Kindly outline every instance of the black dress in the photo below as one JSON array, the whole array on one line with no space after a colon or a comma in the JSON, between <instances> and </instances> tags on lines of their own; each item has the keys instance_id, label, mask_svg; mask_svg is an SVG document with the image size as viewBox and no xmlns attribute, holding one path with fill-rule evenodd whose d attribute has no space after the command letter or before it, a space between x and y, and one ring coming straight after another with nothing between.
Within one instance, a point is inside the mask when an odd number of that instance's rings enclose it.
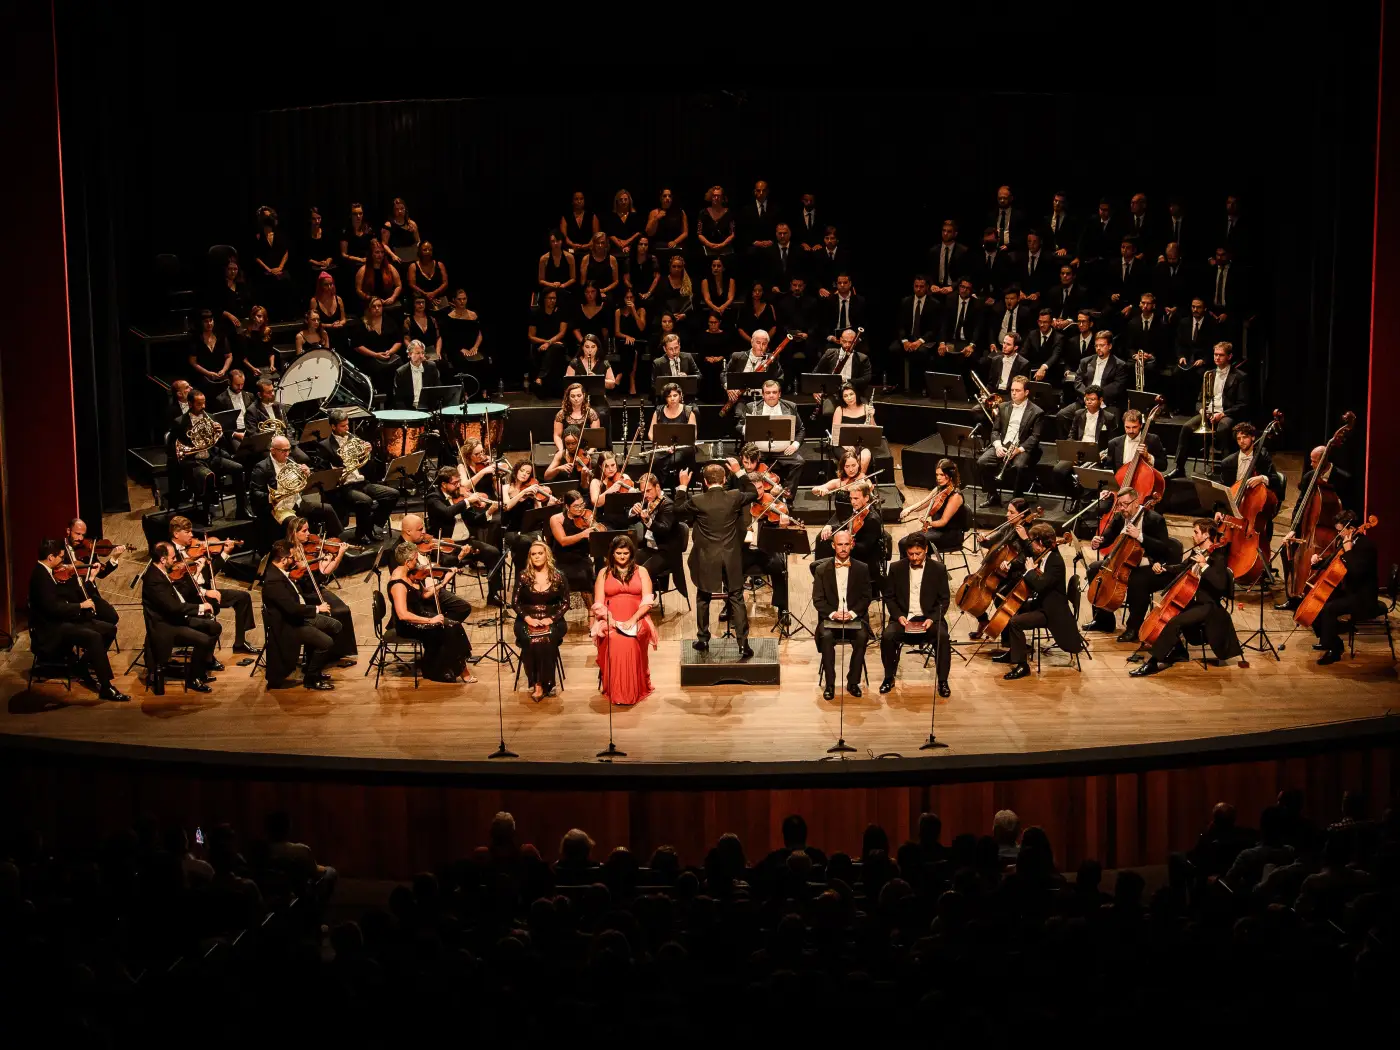
<instances>
[{"instance_id":1,"label":"black dress","mask_svg":"<svg viewBox=\"0 0 1400 1050\"><path fill-rule=\"evenodd\" d=\"M269 360L275 359L276 348L270 337L270 330L265 327L260 331L246 330L241 334L239 351L242 360L256 367L261 371L265 371Z\"/></svg>"},{"instance_id":2,"label":"black dress","mask_svg":"<svg viewBox=\"0 0 1400 1050\"><path fill-rule=\"evenodd\" d=\"M365 265L364 288L367 297L385 299L394 292L394 283L388 280L389 271L397 272L392 263L386 260L381 268L375 268L367 262Z\"/></svg>"},{"instance_id":3,"label":"black dress","mask_svg":"<svg viewBox=\"0 0 1400 1050\"><path fill-rule=\"evenodd\" d=\"M643 302L648 302L647 292L658 273L659 267L655 256L650 254L644 259L629 259L627 266L627 271L632 289L637 298ZM660 291L659 281L656 290Z\"/></svg>"},{"instance_id":4,"label":"black dress","mask_svg":"<svg viewBox=\"0 0 1400 1050\"><path fill-rule=\"evenodd\" d=\"M405 342L416 339L423 343L426 351L431 355L435 350L437 341L439 337L439 328L437 323L430 315L426 317L427 328L420 328L415 317L410 317L406 325ZM447 350L446 340L444 338L443 357L446 358Z\"/></svg>"},{"instance_id":5,"label":"black dress","mask_svg":"<svg viewBox=\"0 0 1400 1050\"><path fill-rule=\"evenodd\" d=\"M581 245L589 245L593 234L594 213L586 210L580 222L576 222L572 210L564 215L566 241Z\"/></svg>"},{"instance_id":6,"label":"black dress","mask_svg":"<svg viewBox=\"0 0 1400 1050\"><path fill-rule=\"evenodd\" d=\"M406 224L400 224L391 219L385 222L383 228L389 232L389 247L396 252L400 248L411 246L417 242L413 231L408 228Z\"/></svg>"},{"instance_id":7,"label":"black dress","mask_svg":"<svg viewBox=\"0 0 1400 1050\"><path fill-rule=\"evenodd\" d=\"M560 262L556 265L548 253L544 258L544 281L561 284L572 277L568 261L569 257L566 252L561 251ZM553 289L562 297L567 297L574 289Z\"/></svg>"},{"instance_id":8,"label":"black dress","mask_svg":"<svg viewBox=\"0 0 1400 1050\"><path fill-rule=\"evenodd\" d=\"M770 334L770 350L776 346L778 341L773 335L777 326L775 313L771 304L764 303L762 308L756 315L753 311L751 300L739 309L740 317L738 326L751 336L756 330L763 330Z\"/></svg>"},{"instance_id":9,"label":"black dress","mask_svg":"<svg viewBox=\"0 0 1400 1050\"><path fill-rule=\"evenodd\" d=\"M603 221L604 231L610 239L626 240L636 234L644 232L645 221L640 212L633 210L624 218L611 211ZM609 240L611 250L616 250Z\"/></svg>"},{"instance_id":10,"label":"black dress","mask_svg":"<svg viewBox=\"0 0 1400 1050\"><path fill-rule=\"evenodd\" d=\"M604 303L591 318L586 314L584 306L580 305L576 313L572 328L576 329L584 336L592 334L602 341L600 348L600 357L606 350L606 340L609 330L608 307Z\"/></svg>"},{"instance_id":11,"label":"black dress","mask_svg":"<svg viewBox=\"0 0 1400 1050\"><path fill-rule=\"evenodd\" d=\"M366 225L362 234L355 234L348 225L342 232L340 239L346 242L346 252L348 257L368 260L371 244L376 237L372 230Z\"/></svg>"},{"instance_id":12,"label":"black dress","mask_svg":"<svg viewBox=\"0 0 1400 1050\"><path fill-rule=\"evenodd\" d=\"M364 347L375 353L385 352L399 341L381 317L380 330L376 332L369 328L362 320L355 322L350 337L346 359L355 367L366 373L370 377L376 393L392 394L393 374L401 363L397 355L389 361L363 356L355 348Z\"/></svg>"},{"instance_id":13,"label":"black dress","mask_svg":"<svg viewBox=\"0 0 1400 1050\"><path fill-rule=\"evenodd\" d=\"M646 353L645 331L638 323L635 313L624 312L620 313L615 345L621 360L621 376L619 380L623 386L623 391L627 390L629 380L621 377L631 377L635 368L636 391L643 392L650 388L649 366L650 358ZM635 341L630 344L624 339L628 335Z\"/></svg>"},{"instance_id":14,"label":"black dress","mask_svg":"<svg viewBox=\"0 0 1400 1050\"><path fill-rule=\"evenodd\" d=\"M470 642L459 621L448 618L443 624L424 624L399 621L396 611L391 615L391 624L400 636L417 640L423 645L424 651L421 667L423 676L435 681L452 682L460 678L471 654ZM407 604L410 611L421 616L434 616L437 611L435 603L422 595L421 589L402 579L390 579L390 610L395 609L392 591L395 586L404 588L407 593Z\"/></svg>"},{"instance_id":15,"label":"black dress","mask_svg":"<svg viewBox=\"0 0 1400 1050\"><path fill-rule=\"evenodd\" d=\"M565 343L551 343L546 349L542 344L529 343L529 351L531 356L530 379L539 378L543 385L541 392L546 395L555 396L562 394L566 355ZM556 307L555 311L547 314L540 308L531 314L531 324L537 337L551 339L558 335L561 322L567 321L567 315ZM566 325L566 333L564 339L568 338Z\"/></svg>"},{"instance_id":16,"label":"black dress","mask_svg":"<svg viewBox=\"0 0 1400 1050\"><path fill-rule=\"evenodd\" d=\"M556 566L565 576L572 588L591 594L594 576L592 559L587 541L565 546L553 541ZM573 536L590 530L576 526L566 513L563 517L563 530L566 536Z\"/></svg>"},{"instance_id":17,"label":"black dress","mask_svg":"<svg viewBox=\"0 0 1400 1050\"><path fill-rule=\"evenodd\" d=\"M241 320L248 317L251 309L251 298L246 284L242 281L236 281L234 288L230 289L225 281L220 281L214 293L216 324L226 338L232 338L238 331L223 314L231 314Z\"/></svg>"},{"instance_id":18,"label":"black dress","mask_svg":"<svg viewBox=\"0 0 1400 1050\"><path fill-rule=\"evenodd\" d=\"M658 218L656 231L652 239L653 250L659 255L667 256L681 251L683 248L668 248L669 243L681 235L685 213L679 208L674 206Z\"/></svg>"},{"instance_id":19,"label":"black dress","mask_svg":"<svg viewBox=\"0 0 1400 1050\"><path fill-rule=\"evenodd\" d=\"M211 372L217 373L224 367L225 359L229 351L229 343L222 336L216 335L214 347L211 351L200 334L196 334L189 350L200 366ZM199 371L192 376L193 385L211 397L214 393L227 387L227 372L222 380L211 380Z\"/></svg>"},{"instance_id":20,"label":"black dress","mask_svg":"<svg viewBox=\"0 0 1400 1050\"><path fill-rule=\"evenodd\" d=\"M699 234L712 243L721 243L734 232L734 220L727 208L718 220L712 217L708 207L699 212ZM728 255L733 253L733 241L727 247L718 251L702 245L703 255L707 257Z\"/></svg>"},{"instance_id":21,"label":"black dress","mask_svg":"<svg viewBox=\"0 0 1400 1050\"><path fill-rule=\"evenodd\" d=\"M330 588L333 577L324 575L318 570L314 570L293 581L307 602L313 605L322 600L330 606L330 615L341 623L341 631L334 636L329 658L336 659L357 656L358 650L351 609ZM310 581L314 572L315 586Z\"/></svg>"},{"instance_id":22,"label":"black dress","mask_svg":"<svg viewBox=\"0 0 1400 1050\"><path fill-rule=\"evenodd\" d=\"M521 572L518 577L512 605L516 613L515 635L530 687L540 684L548 692L554 690L558 650L567 630L564 614L568 611L570 589L566 577L556 569L544 591L536 590L533 584L533 573ZM553 619L548 633L532 637L525 616Z\"/></svg>"}]
</instances>

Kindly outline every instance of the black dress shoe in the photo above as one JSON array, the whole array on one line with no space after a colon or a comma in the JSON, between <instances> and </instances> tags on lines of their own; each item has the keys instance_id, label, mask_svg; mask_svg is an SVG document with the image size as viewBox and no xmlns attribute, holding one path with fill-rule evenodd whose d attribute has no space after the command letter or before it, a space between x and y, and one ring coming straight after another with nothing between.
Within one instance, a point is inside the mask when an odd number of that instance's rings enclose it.
<instances>
[{"instance_id":1,"label":"black dress shoe","mask_svg":"<svg viewBox=\"0 0 1400 1050\"><path fill-rule=\"evenodd\" d=\"M848 692L854 697L858 698L862 696L862 691L860 685L857 683L848 683Z\"/></svg>"},{"instance_id":2,"label":"black dress shoe","mask_svg":"<svg viewBox=\"0 0 1400 1050\"><path fill-rule=\"evenodd\" d=\"M255 656L261 654L262 648L253 646L245 641L241 641L233 643L232 652L236 654L251 655Z\"/></svg>"},{"instance_id":3,"label":"black dress shoe","mask_svg":"<svg viewBox=\"0 0 1400 1050\"><path fill-rule=\"evenodd\" d=\"M192 691L203 693L209 693L213 691L205 679L191 679L186 681L186 688Z\"/></svg>"},{"instance_id":4,"label":"black dress shoe","mask_svg":"<svg viewBox=\"0 0 1400 1050\"><path fill-rule=\"evenodd\" d=\"M755 655L753 649L747 644L743 644L739 649L739 659L744 660L750 659Z\"/></svg>"},{"instance_id":5,"label":"black dress shoe","mask_svg":"<svg viewBox=\"0 0 1400 1050\"><path fill-rule=\"evenodd\" d=\"M1140 640L1136 630L1129 629L1120 634L1116 640L1121 643L1136 643Z\"/></svg>"},{"instance_id":6,"label":"black dress shoe","mask_svg":"<svg viewBox=\"0 0 1400 1050\"><path fill-rule=\"evenodd\" d=\"M1167 662L1170 663L1185 661L1189 662L1191 658L1189 651L1185 645L1179 643L1168 656Z\"/></svg>"},{"instance_id":7,"label":"black dress shoe","mask_svg":"<svg viewBox=\"0 0 1400 1050\"><path fill-rule=\"evenodd\" d=\"M1010 671L1003 676L1004 680L1017 680L1031 675L1031 670L1027 664L1021 663L1012 668Z\"/></svg>"},{"instance_id":8,"label":"black dress shoe","mask_svg":"<svg viewBox=\"0 0 1400 1050\"><path fill-rule=\"evenodd\" d=\"M992 662L1003 663L1011 663L1011 658L1009 650L996 653L991 657Z\"/></svg>"},{"instance_id":9,"label":"black dress shoe","mask_svg":"<svg viewBox=\"0 0 1400 1050\"><path fill-rule=\"evenodd\" d=\"M1290 598L1285 601L1274 606L1276 611L1295 611L1300 603L1300 599L1294 598Z\"/></svg>"},{"instance_id":10,"label":"black dress shoe","mask_svg":"<svg viewBox=\"0 0 1400 1050\"><path fill-rule=\"evenodd\" d=\"M879 692L882 694L888 694L894 687L896 681L892 678L885 678L879 686Z\"/></svg>"},{"instance_id":11,"label":"black dress shoe","mask_svg":"<svg viewBox=\"0 0 1400 1050\"><path fill-rule=\"evenodd\" d=\"M1165 669L1155 658L1149 658L1145 663L1130 672L1130 677L1142 677L1154 675Z\"/></svg>"},{"instance_id":12,"label":"black dress shoe","mask_svg":"<svg viewBox=\"0 0 1400 1050\"><path fill-rule=\"evenodd\" d=\"M1325 666L1337 662L1342 658L1343 650L1339 649L1329 649L1317 662L1319 666Z\"/></svg>"},{"instance_id":13,"label":"black dress shoe","mask_svg":"<svg viewBox=\"0 0 1400 1050\"><path fill-rule=\"evenodd\" d=\"M214 672L221 672L225 670L225 666L218 660L212 660L209 665L209 669Z\"/></svg>"},{"instance_id":14,"label":"black dress shoe","mask_svg":"<svg viewBox=\"0 0 1400 1050\"><path fill-rule=\"evenodd\" d=\"M1325 644L1317 643L1312 645L1312 650L1315 651L1324 652L1328 650L1328 648Z\"/></svg>"},{"instance_id":15,"label":"black dress shoe","mask_svg":"<svg viewBox=\"0 0 1400 1050\"><path fill-rule=\"evenodd\" d=\"M97 694L99 698L104 701L115 702L123 702L131 700L129 696L119 691L109 682L104 682L99 689Z\"/></svg>"},{"instance_id":16,"label":"black dress shoe","mask_svg":"<svg viewBox=\"0 0 1400 1050\"><path fill-rule=\"evenodd\" d=\"M304 681L303 684L306 689L318 691L331 691L335 688L332 682L327 677L319 676L317 678Z\"/></svg>"},{"instance_id":17,"label":"black dress shoe","mask_svg":"<svg viewBox=\"0 0 1400 1050\"><path fill-rule=\"evenodd\" d=\"M1113 624L1101 625L1097 620L1091 620L1081 626L1081 630L1085 632L1109 632L1113 630Z\"/></svg>"},{"instance_id":18,"label":"black dress shoe","mask_svg":"<svg viewBox=\"0 0 1400 1050\"><path fill-rule=\"evenodd\" d=\"M937 684L937 693L939 697L946 698L952 694L948 682L945 680L940 680Z\"/></svg>"},{"instance_id":19,"label":"black dress shoe","mask_svg":"<svg viewBox=\"0 0 1400 1050\"><path fill-rule=\"evenodd\" d=\"M990 494L983 500L983 506L995 508L1001 506L1002 504L999 496L995 494Z\"/></svg>"},{"instance_id":20,"label":"black dress shoe","mask_svg":"<svg viewBox=\"0 0 1400 1050\"><path fill-rule=\"evenodd\" d=\"M162 696L165 694L165 689L163 677L158 675L148 677L147 682L148 687L152 694Z\"/></svg>"},{"instance_id":21,"label":"black dress shoe","mask_svg":"<svg viewBox=\"0 0 1400 1050\"><path fill-rule=\"evenodd\" d=\"M829 684L824 689L823 695L825 700L830 701L835 698L835 687Z\"/></svg>"},{"instance_id":22,"label":"black dress shoe","mask_svg":"<svg viewBox=\"0 0 1400 1050\"><path fill-rule=\"evenodd\" d=\"M1184 479L1186 475L1185 467L1178 466L1166 474L1167 479Z\"/></svg>"},{"instance_id":23,"label":"black dress shoe","mask_svg":"<svg viewBox=\"0 0 1400 1050\"><path fill-rule=\"evenodd\" d=\"M729 611L727 605L719 612L718 622L723 623L727 622L729 618Z\"/></svg>"},{"instance_id":24,"label":"black dress shoe","mask_svg":"<svg viewBox=\"0 0 1400 1050\"><path fill-rule=\"evenodd\" d=\"M692 642L692 648L698 652L706 652L709 648L708 640L697 639Z\"/></svg>"}]
</instances>

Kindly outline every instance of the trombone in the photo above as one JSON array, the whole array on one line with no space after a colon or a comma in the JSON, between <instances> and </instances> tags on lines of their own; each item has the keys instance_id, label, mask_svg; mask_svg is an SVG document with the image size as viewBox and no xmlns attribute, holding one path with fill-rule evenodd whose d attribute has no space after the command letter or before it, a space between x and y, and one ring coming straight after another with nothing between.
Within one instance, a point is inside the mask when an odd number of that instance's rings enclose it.
<instances>
[{"instance_id":1,"label":"trombone","mask_svg":"<svg viewBox=\"0 0 1400 1050\"><path fill-rule=\"evenodd\" d=\"M1215 465L1215 429L1210 410L1213 399L1213 384L1215 372L1211 370L1205 372L1203 376L1200 406L1200 424L1192 433L1203 438L1203 460L1206 474L1213 473Z\"/></svg>"}]
</instances>

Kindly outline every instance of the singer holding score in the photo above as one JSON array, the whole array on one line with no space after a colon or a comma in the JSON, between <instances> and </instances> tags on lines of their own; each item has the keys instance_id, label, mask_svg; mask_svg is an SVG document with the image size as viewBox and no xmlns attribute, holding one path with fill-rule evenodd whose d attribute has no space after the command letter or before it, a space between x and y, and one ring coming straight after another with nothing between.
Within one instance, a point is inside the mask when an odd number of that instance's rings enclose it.
<instances>
[{"instance_id":1,"label":"singer holding score","mask_svg":"<svg viewBox=\"0 0 1400 1050\"><path fill-rule=\"evenodd\" d=\"M647 647L657 648L657 636L648 612L654 603L650 574L638 561L636 543L629 534L615 536L610 546L605 566L595 581L593 611L595 621L591 631L597 648L600 690L614 706L633 706L652 692Z\"/></svg>"},{"instance_id":2,"label":"singer holding score","mask_svg":"<svg viewBox=\"0 0 1400 1050\"><path fill-rule=\"evenodd\" d=\"M843 530L833 536L834 557L822 560L815 568L812 599L820 617L820 623L815 633L816 645L820 652L824 684L824 698L829 701L835 698L837 632L830 624L840 625L843 631L849 630L850 660L847 672L847 691L854 697L861 697L860 681L870 634L868 611L872 598L870 573L865 563L851 559L854 542L850 533Z\"/></svg>"}]
</instances>

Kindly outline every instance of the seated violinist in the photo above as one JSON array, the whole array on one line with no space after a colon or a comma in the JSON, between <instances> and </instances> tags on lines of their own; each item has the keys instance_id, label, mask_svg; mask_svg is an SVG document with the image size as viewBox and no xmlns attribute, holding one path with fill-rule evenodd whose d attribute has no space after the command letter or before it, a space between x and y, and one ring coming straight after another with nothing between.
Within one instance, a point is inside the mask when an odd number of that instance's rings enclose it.
<instances>
[{"instance_id":1,"label":"seated violinist","mask_svg":"<svg viewBox=\"0 0 1400 1050\"><path fill-rule=\"evenodd\" d=\"M1326 558L1314 555L1313 572L1325 570L1335 558L1340 558L1346 570L1341 582L1333 591L1314 620L1313 626L1324 652L1318 663L1328 665L1340 659L1344 648L1339 635L1339 618L1344 615L1356 620L1370 618L1383 609L1378 600L1377 546L1358 527L1359 516L1352 510L1343 510L1335 518L1338 552Z\"/></svg>"},{"instance_id":2,"label":"seated violinist","mask_svg":"<svg viewBox=\"0 0 1400 1050\"><path fill-rule=\"evenodd\" d=\"M1166 583L1151 568L1152 564L1175 561L1176 543L1169 536L1166 521L1160 513L1144 505L1136 490L1128 489L1117 494L1112 515L1102 533L1091 539L1092 550L1110 552L1121 535L1143 548L1142 561L1127 573L1125 605L1129 609L1124 631L1117 637L1119 642L1137 642L1139 629L1150 607L1152 593ZM1082 626L1085 631L1112 632L1115 628L1116 603L1113 609L1093 608L1091 621ZM1106 553L1103 558L1087 568L1086 593L1095 577L1112 559L1112 553Z\"/></svg>"},{"instance_id":3,"label":"seated violinist","mask_svg":"<svg viewBox=\"0 0 1400 1050\"><path fill-rule=\"evenodd\" d=\"M66 585L73 580L59 581L59 571L67 557L64 542L53 539L40 542L38 562L31 574L29 593L31 648L35 653L55 658L76 646L96 684L99 699L107 701L126 701L131 699L112 685L113 675L106 649L117 634L115 624L97 618L95 604L91 596L77 601Z\"/></svg>"},{"instance_id":4,"label":"seated violinist","mask_svg":"<svg viewBox=\"0 0 1400 1050\"><path fill-rule=\"evenodd\" d=\"M80 517L69 521L65 539L81 571L60 586L66 600L79 602L90 599L93 603L96 619L114 626L120 621L115 609L99 592L95 585L96 581L107 577L119 567L121 555L128 549L123 545L112 546L106 541L90 542L87 538L87 525ZM103 551L110 546L110 550L103 558Z\"/></svg>"},{"instance_id":5,"label":"seated violinist","mask_svg":"<svg viewBox=\"0 0 1400 1050\"><path fill-rule=\"evenodd\" d=\"M174 583L184 600L196 604L206 601L211 607L215 618L223 608L231 608L234 613L236 637L231 650L236 654L255 655L262 650L247 642L246 633L256 627L250 592L234 586L216 587L216 577L222 570L231 551L241 541L220 539L216 537L196 538L191 520L181 515L170 519L169 532L179 561L186 563L188 573Z\"/></svg>"},{"instance_id":6,"label":"seated violinist","mask_svg":"<svg viewBox=\"0 0 1400 1050\"><path fill-rule=\"evenodd\" d=\"M944 458L938 461L935 470L936 486L930 495L902 512L902 520L918 520L918 528L901 538L898 545L900 556L905 556L909 543L915 535L923 536L927 547L936 552L955 551L961 547L969 518L967 505L961 492L960 472L952 459Z\"/></svg>"},{"instance_id":7,"label":"seated violinist","mask_svg":"<svg viewBox=\"0 0 1400 1050\"><path fill-rule=\"evenodd\" d=\"M1020 579L1024 572L1023 555L1029 551L1029 523L1021 520L1031 509L1025 497L1016 497L1009 501L1006 507L1006 521L991 532L978 537L978 544L983 550L984 563L995 555L1003 545L1009 544L1014 548L1016 556L1009 562L1006 573L996 590L997 601L1005 597ZM990 618L986 611L977 615L977 626L969 635L969 640L978 640Z\"/></svg>"},{"instance_id":8,"label":"seated violinist","mask_svg":"<svg viewBox=\"0 0 1400 1050\"><path fill-rule=\"evenodd\" d=\"M441 613L450 620L465 624L471 612L469 603L453 591L446 590L446 586L456 574L456 567L446 567L440 576L436 570L438 566L453 557L448 549L439 549L437 539L426 530L424 518L416 513L404 514L400 524L401 543L413 544L424 558L433 564L435 570L423 585L423 596L430 599L436 589ZM400 544L392 544L396 549Z\"/></svg>"},{"instance_id":9,"label":"seated violinist","mask_svg":"<svg viewBox=\"0 0 1400 1050\"><path fill-rule=\"evenodd\" d=\"M589 486L589 498L593 506L596 518L610 531L634 531L634 539L640 541L643 531L640 525L630 514L630 507L619 498L608 499L639 491L629 475L622 470L616 454L607 450L601 456L597 476L591 479Z\"/></svg>"},{"instance_id":10,"label":"seated violinist","mask_svg":"<svg viewBox=\"0 0 1400 1050\"><path fill-rule=\"evenodd\" d=\"M1190 659L1183 637L1189 631L1194 640L1203 635L1218 660L1223 661L1243 654L1230 614L1221 603L1229 589L1228 544L1218 545L1219 538L1212 520L1201 518L1193 521L1193 545L1179 564L1152 563L1151 571L1168 579L1169 585L1188 571L1199 577L1199 585L1189 604L1166 623L1142 666L1131 672L1132 677L1155 675L1172 662Z\"/></svg>"},{"instance_id":11,"label":"seated violinist","mask_svg":"<svg viewBox=\"0 0 1400 1050\"><path fill-rule=\"evenodd\" d=\"M803 528L789 517L787 506L772 492L778 481L777 477L764 469L761 462L761 453L754 444L743 446L737 465L731 458L725 488L743 492L745 478L760 492L759 500L750 506L751 512L767 506L777 514L777 522L770 520L766 514L750 514L743 544L742 563L745 576L766 575L772 579L774 609L778 610L780 626L789 626L787 561L782 553L764 551L759 546L759 527ZM722 611L720 620L727 620L727 608Z\"/></svg>"},{"instance_id":12,"label":"seated violinist","mask_svg":"<svg viewBox=\"0 0 1400 1050\"><path fill-rule=\"evenodd\" d=\"M586 451L581 453L579 449L581 430L575 426L569 426L564 431L562 437L563 448L556 452L544 473L544 480L548 482L557 481L574 481L586 488L592 477L592 454Z\"/></svg>"},{"instance_id":13,"label":"seated violinist","mask_svg":"<svg viewBox=\"0 0 1400 1050\"><path fill-rule=\"evenodd\" d=\"M341 623L331 616L328 602L305 598L291 574L300 560L298 551L285 539L272 543L267 570L261 583L265 617L274 611L281 625L268 640L267 681L269 688L279 688L285 684L287 675L299 662L303 649L307 650L303 673L303 688L315 691L329 691L335 688L322 669L330 659L335 640L342 631Z\"/></svg>"},{"instance_id":14,"label":"seated violinist","mask_svg":"<svg viewBox=\"0 0 1400 1050\"><path fill-rule=\"evenodd\" d=\"M510 551L517 573L522 571L526 561L529 545L544 534L536 528L526 529L525 517L526 511L558 502L549 489L536 479L533 464L525 458L512 467L510 478L502 485L502 500L501 521L504 547Z\"/></svg>"},{"instance_id":15,"label":"seated violinist","mask_svg":"<svg viewBox=\"0 0 1400 1050\"><path fill-rule=\"evenodd\" d=\"M450 568L469 562L489 571L487 604L498 606L503 604L501 596L503 567L500 563L500 549L476 536L469 514L474 502L486 501L485 509L490 512L497 506L483 493L462 494L459 468L444 466L438 470L435 489L425 496L426 534L452 546L442 551L442 566ZM455 528L459 519L466 529L464 539L454 540Z\"/></svg>"},{"instance_id":16,"label":"seated violinist","mask_svg":"<svg viewBox=\"0 0 1400 1050\"><path fill-rule=\"evenodd\" d=\"M305 603L314 606L324 603L329 609L329 616L340 623L340 631L334 634L329 659L338 660L339 667L348 667L355 664L358 652L352 611L330 586L349 546L332 538L329 542L311 532L310 522L305 517L294 517L287 520L285 534L293 549L293 571L305 562L306 571L292 578Z\"/></svg>"},{"instance_id":17,"label":"seated violinist","mask_svg":"<svg viewBox=\"0 0 1400 1050\"><path fill-rule=\"evenodd\" d=\"M187 689L202 693L211 693L209 670L222 670L222 666L214 657L214 647L221 633L221 626L215 617L210 603L186 601L175 585L171 574L177 570L177 555L171 542L159 541L152 546L152 559L141 577L143 614L148 625L146 641L147 682L154 695L164 695L164 674L174 646L191 646L192 653L185 667L185 684Z\"/></svg>"},{"instance_id":18,"label":"seated violinist","mask_svg":"<svg viewBox=\"0 0 1400 1050\"><path fill-rule=\"evenodd\" d=\"M852 557L866 564L870 571L870 577L879 592L879 585L884 576L884 546L885 536L878 505L873 503L873 486L867 481L860 481L849 488L850 509L838 506L830 521L820 532L814 552L814 560L833 556L832 538L836 532L844 530L852 533L854 549Z\"/></svg>"},{"instance_id":19,"label":"seated violinist","mask_svg":"<svg viewBox=\"0 0 1400 1050\"><path fill-rule=\"evenodd\" d=\"M822 484L811 487L812 495L818 497L831 497L843 504L849 502L849 491L852 486L866 477L865 464L858 452L851 450L841 452L837 465L837 476Z\"/></svg>"},{"instance_id":20,"label":"seated violinist","mask_svg":"<svg viewBox=\"0 0 1400 1050\"><path fill-rule=\"evenodd\" d=\"M596 531L604 531L604 525L595 522L580 491L572 489L564 494L563 508L549 519L556 565L568 581L571 589L585 591L593 585L595 576L589 545L589 536Z\"/></svg>"}]
</instances>

